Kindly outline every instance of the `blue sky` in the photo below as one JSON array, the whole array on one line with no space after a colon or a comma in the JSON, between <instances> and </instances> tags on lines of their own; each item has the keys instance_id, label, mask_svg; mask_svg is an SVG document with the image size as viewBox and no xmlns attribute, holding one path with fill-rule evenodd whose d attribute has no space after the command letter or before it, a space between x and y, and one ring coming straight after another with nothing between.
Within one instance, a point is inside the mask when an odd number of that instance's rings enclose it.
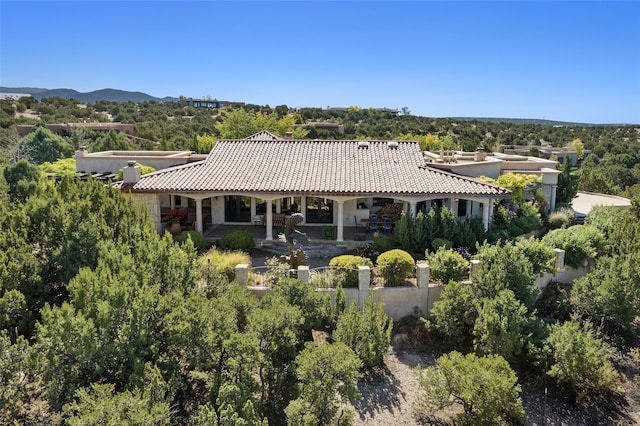
<instances>
[{"instance_id":1,"label":"blue sky","mask_svg":"<svg viewBox=\"0 0 640 426\"><path fill-rule=\"evenodd\" d=\"M346 106L408 108L412 114L436 117L460 116L534 118L595 123L640 123L640 2L554 1L445 2L427 1L232 1L14 1L0 0L0 86L16 87L69 88L84 92L108 88L145 92L154 96L206 97L257 104L321 107Z\"/></svg>"}]
</instances>

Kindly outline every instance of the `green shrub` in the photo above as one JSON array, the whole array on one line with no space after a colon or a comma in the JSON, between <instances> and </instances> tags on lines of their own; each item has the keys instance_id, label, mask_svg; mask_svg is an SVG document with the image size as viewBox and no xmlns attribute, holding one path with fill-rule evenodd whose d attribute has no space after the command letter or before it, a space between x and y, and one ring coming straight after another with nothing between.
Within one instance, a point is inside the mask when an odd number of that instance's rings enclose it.
<instances>
[{"instance_id":1,"label":"green shrub","mask_svg":"<svg viewBox=\"0 0 640 426\"><path fill-rule=\"evenodd\" d=\"M523 233L529 233L539 229L541 226L540 218L536 215L526 215L517 217L514 221L514 225L522 229Z\"/></svg>"},{"instance_id":2,"label":"green shrub","mask_svg":"<svg viewBox=\"0 0 640 426\"><path fill-rule=\"evenodd\" d=\"M555 272L555 253L554 249L541 241L534 238L523 238L516 241L516 246L524 255L531 264L533 272L537 274L544 272Z\"/></svg>"},{"instance_id":3,"label":"green shrub","mask_svg":"<svg viewBox=\"0 0 640 426\"><path fill-rule=\"evenodd\" d=\"M585 225L574 225L569 228L557 229L551 231L543 237L542 241L551 247L565 250L565 264L575 268L579 267L584 261L595 258L599 250L603 249L605 245L605 240L604 235L600 230L593 226Z\"/></svg>"},{"instance_id":4,"label":"green shrub","mask_svg":"<svg viewBox=\"0 0 640 426\"><path fill-rule=\"evenodd\" d=\"M508 233L511 237L516 237L523 234L524 230L522 229L514 223L510 223L512 224L507 225L506 229Z\"/></svg>"},{"instance_id":5,"label":"green shrub","mask_svg":"<svg viewBox=\"0 0 640 426\"><path fill-rule=\"evenodd\" d=\"M453 247L453 243L449 240L444 238L435 238L432 242L431 246L433 251L436 252L441 248L450 249Z\"/></svg>"},{"instance_id":6,"label":"green shrub","mask_svg":"<svg viewBox=\"0 0 640 426\"><path fill-rule=\"evenodd\" d=\"M464 410L463 414L457 415L460 424L480 424L487 425L491 424L520 423L524 418L524 412L520 396L521 388L517 381L517 376L505 359L500 356L494 356L478 357L474 354L463 355L455 351L437 358L436 366L423 369L419 366L415 369L420 386L425 391L422 400L428 407L434 407L440 409L456 404L461 404Z\"/></svg>"},{"instance_id":7,"label":"green shrub","mask_svg":"<svg viewBox=\"0 0 640 426\"><path fill-rule=\"evenodd\" d=\"M434 254L426 254L429 262L430 274L432 278L445 284L452 280L455 281L461 281L469 271L469 262L459 253L441 246Z\"/></svg>"},{"instance_id":8,"label":"green shrub","mask_svg":"<svg viewBox=\"0 0 640 426\"><path fill-rule=\"evenodd\" d=\"M384 278L387 285L393 286L402 284L406 278L410 276L415 271L415 262L411 255L405 251L398 249L394 249L383 253L377 258L377 273Z\"/></svg>"},{"instance_id":9,"label":"green shrub","mask_svg":"<svg viewBox=\"0 0 640 426\"><path fill-rule=\"evenodd\" d=\"M547 221L549 229L553 229L566 228L572 225L575 219L575 212L571 209L566 207L558 208L549 214Z\"/></svg>"},{"instance_id":10,"label":"green shrub","mask_svg":"<svg viewBox=\"0 0 640 426\"><path fill-rule=\"evenodd\" d=\"M488 231L487 231L485 235L486 241L490 244L495 244L499 241L504 241L508 239L509 239L509 234L506 230L502 229L492 229Z\"/></svg>"},{"instance_id":11,"label":"green shrub","mask_svg":"<svg viewBox=\"0 0 640 426\"><path fill-rule=\"evenodd\" d=\"M343 287L358 287L358 266L366 266L373 267L371 260L360 256L348 255L343 255L332 258L329 264L330 267L340 270L344 272L344 282L342 283Z\"/></svg>"},{"instance_id":12,"label":"green shrub","mask_svg":"<svg viewBox=\"0 0 640 426\"><path fill-rule=\"evenodd\" d=\"M513 291L506 289L500 291L495 298L482 298L478 304L478 314L474 326L474 349L478 355L497 354L510 361L514 361L521 353L525 344L525 335L529 319L527 307L515 298Z\"/></svg>"},{"instance_id":13,"label":"green shrub","mask_svg":"<svg viewBox=\"0 0 640 426\"><path fill-rule=\"evenodd\" d=\"M224 234L221 240L221 247L225 250L240 250L244 252L248 253L255 247L255 243L253 237L251 233L245 230L237 229L228 232Z\"/></svg>"},{"instance_id":14,"label":"green shrub","mask_svg":"<svg viewBox=\"0 0 640 426\"><path fill-rule=\"evenodd\" d=\"M381 235L373 238L373 247L375 251L381 252L385 252L397 247L397 242L394 236L390 235Z\"/></svg>"},{"instance_id":15,"label":"green shrub","mask_svg":"<svg viewBox=\"0 0 640 426\"><path fill-rule=\"evenodd\" d=\"M521 251L512 242L508 242L503 246L487 244L480 247L475 258L481 261L481 266L478 272L473 275L472 279L476 288L477 295L481 297L494 298L504 289L511 289L516 298L530 308L540 291L534 284L535 278L531 264Z\"/></svg>"},{"instance_id":16,"label":"green shrub","mask_svg":"<svg viewBox=\"0 0 640 426\"><path fill-rule=\"evenodd\" d=\"M382 361L384 354L389 347L393 323L384 311L384 302L376 304L371 294L365 301L364 307L360 308L355 302L351 304L350 308L342 313L338 319L335 332L333 334L335 341L343 343L351 348L366 367L379 365Z\"/></svg>"},{"instance_id":17,"label":"green shrub","mask_svg":"<svg viewBox=\"0 0 640 426\"><path fill-rule=\"evenodd\" d=\"M472 334L475 321L477 316L476 299L471 286L463 286L460 282L454 281L450 281L443 289L440 299L434 302L431 312L436 329L453 343L463 345L465 341L469 341Z\"/></svg>"},{"instance_id":18,"label":"green shrub","mask_svg":"<svg viewBox=\"0 0 640 426\"><path fill-rule=\"evenodd\" d=\"M235 269L238 264L251 264L251 258L245 253L241 251L220 251L214 247L198 258L198 262L202 265L211 265L215 267L218 272L222 273L231 281L235 279Z\"/></svg>"},{"instance_id":19,"label":"green shrub","mask_svg":"<svg viewBox=\"0 0 640 426\"><path fill-rule=\"evenodd\" d=\"M194 246L199 253L204 249L205 245L205 241L204 237L200 232L194 231L182 231L178 236L174 237L174 241L175 241L181 244L186 242L188 238L190 238Z\"/></svg>"},{"instance_id":20,"label":"green shrub","mask_svg":"<svg viewBox=\"0 0 640 426\"><path fill-rule=\"evenodd\" d=\"M614 390L620 382L619 376L609 360L607 349L602 340L596 336L589 323L583 327L575 321L568 321L562 324L553 324L548 338L549 348L553 361L548 374L557 379L559 383L567 385L576 395L576 400L579 401L590 392L609 392Z\"/></svg>"}]
</instances>

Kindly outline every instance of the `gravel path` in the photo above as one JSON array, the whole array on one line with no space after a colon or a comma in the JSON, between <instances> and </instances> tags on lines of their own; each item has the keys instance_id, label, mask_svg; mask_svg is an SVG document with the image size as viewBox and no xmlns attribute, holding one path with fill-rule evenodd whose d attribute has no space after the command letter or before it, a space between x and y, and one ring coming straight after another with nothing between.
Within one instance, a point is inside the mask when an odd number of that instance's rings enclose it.
<instances>
[{"instance_id":1,"label":"gravel path","mask_svg":"<svg viewBox=\"0 0 640 426\"><path fill-rule=\"evenodd\" d=\"M355 425L390 425L390 424L411 426L418 425L414 411L414 399L420 388L413 372L413 367L419 364L424 365L420 356L395 349L391 347L384 358L384 366L360 383L359 388L363 397L355 407L356 413Z\"/></svg>"},{"instance_id":2,"label":"gravel path","mask_svg":"<svg viewBox=\"0 0 640 426\"><path fill-rule=\"evenodd\" d=\"M459 412L459 407L451 408L436 412L427 412L414 404L421 391L413 369L417 365L427 367L435 364L435 360L443 353L439 343L420 333L419 328L403 327L402 323L396 325L391 345L384 357L384 365L372 372L360 382L359 387L363 397L354 406L356 414L354 424L358 426L365 425L396 425L409 426L428 425L451 426L450 415ZM578 406L567 393L558 387L549 387L546 399L544 385L532 379L521 382L522 390L521 396L525 413L524 425L529 426L551 425L574 426L594 425L603 426L623 426L640 424L640 384L629 375L623 381L620 391L613 395L595 397Z\"/></svg>"}]
</instances>

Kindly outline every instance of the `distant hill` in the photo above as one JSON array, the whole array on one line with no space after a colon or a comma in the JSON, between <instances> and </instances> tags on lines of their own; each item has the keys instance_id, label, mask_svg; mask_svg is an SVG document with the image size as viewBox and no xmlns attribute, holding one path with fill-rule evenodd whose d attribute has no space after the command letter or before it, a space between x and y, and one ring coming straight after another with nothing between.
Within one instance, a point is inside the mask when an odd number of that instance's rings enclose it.
<instances>
[{"instance_id":1,"label":"distant hill","mask_svg":"<svg viewBox=\"0 0 640 426\"><path fill-rule=\"evenodd\" d=\"M178 101L178 98L172 97L157 98L141 92L134 92L112 89L105 89L84 93L71 89L49 89L25 87L18 88L0 87L0 92L7 93L28 93L36 99L41 101L43 98L58 97L77 100L84 103L94 103L101 100L115 102L126 102L130 101L136 103L148 101L165 102L173 102Z\"/></svg>"},{"instance_id":2,"label":"distant hill","mask_svg":"<svg viewBox=\"0 0 640 426\"><path fill-rule=\"evenodd\" d=\"M550 120L540 119L509 118L478 117L449 117L454 120L475 121L494 123L498 123L503 122L514 124L528 124L546 126L588 126L592 124L587 123L567 122Z\"/></svg>"},{"instance_id":3,"label":"distant hill","mask_svg":"<svg viewBox=\"0 0 640 426\"><path fill-rule=\"evenodd\" d=\"M0 93L10 93L29 94L39 101L44 98L57 97L71 99L75 99L83 103L94 103L101 100L115 102L130 102L139 103L147 101L164 102L177 102L180 98L172 97L157 98L142 92L135 92L113 89L105 89L84 93L71 89L51 89L27 87L12 88L0 86ZM591 123L566 122L541 119L511 118L477 117L441 117L455 120L487 122L492 123L529 124L545 126L589 126L594 125ZM615 125L623 125L625 124L599 124L604 126Z\"/></svg>"}]
</instances>

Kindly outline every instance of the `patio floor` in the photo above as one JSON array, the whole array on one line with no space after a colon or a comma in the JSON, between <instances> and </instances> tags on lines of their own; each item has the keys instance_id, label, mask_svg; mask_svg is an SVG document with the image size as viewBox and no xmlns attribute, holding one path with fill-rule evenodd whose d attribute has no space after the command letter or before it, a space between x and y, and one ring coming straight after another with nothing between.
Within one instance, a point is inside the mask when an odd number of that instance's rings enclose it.
<instances>
[{"instance_id":1,"label":"patio floor","mask_svg":"<svg viewBox=\"0 0 640 426\"><path fill-rule=\"evenodd\" d=\"M307 265L312 268L320 268L328 266L330 259L335 256L361 246L374 239L371 233L359 234L364 236L364 240L354 240L355 233L355 227L345 227L343 231L344 241L340 242L325 239L323 228L319 226L297 226L297 230L306 234L309 239L309 243L301 246L309 258ZM288 244L278 240L270 241L265 240L266 231L264 226L247 224L248 225L211 225L204 232L205 240L210 244L214 244L227 232L237 229L242 229L248 231L253 235L256 245L251 255L253 268L266 265L267 259L275 256L286 255ZM274 238L278 238L274 229Z\"/></svg>"}]
</instances>

